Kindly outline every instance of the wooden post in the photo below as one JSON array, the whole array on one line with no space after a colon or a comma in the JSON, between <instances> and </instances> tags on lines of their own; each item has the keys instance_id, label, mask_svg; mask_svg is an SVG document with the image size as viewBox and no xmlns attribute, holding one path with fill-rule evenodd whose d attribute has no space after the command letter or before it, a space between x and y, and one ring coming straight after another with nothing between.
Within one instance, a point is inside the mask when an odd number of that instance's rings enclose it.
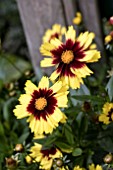
<instances>
[{"instance_id":1,"label":"wooden post","mask_svg":"<svg viewBox=\"0 0 113 170\"><path fill-rule=\"evenodd\" d=\"M75 12L73 12L74 9L72 4L73 0L59 0L55 1L51 0L17 0L17 2L24 30L28 46L31 59L36 75L40 75L39 72L43 70L42 69L42 67L40 71L40 61L42 58L41 53L40 55L39 48L40 46L42 41L42 37L46 29L51 28L52 25L56 23L58 23L64 26L65 26L67 22L68 25L72 20L74 16ZM50 74L51 69L45 68L43 71L46 69L46 73ZM68 3L69 6L67 6L67 1ZM67 16L67 12L68 10L68 15ZM64 9L66 6L66 10ZM66 14L64 12L65 10ZM68 16L68 20L67 18Z\"/></svg>"},{"instance_id":2,"label":"wooden post","mask_svg":"<svg viewBox=\"0 0 113 170\"><path fill-rule=\"evenodd\" d=\"M94 32L96 36L95 40L98 48L101 52L102 53L102 57L101 61L103 62L105 61L104 52L103 38L102 25L100 17L99 8L97 2L97 0L82 0L78 1L78 2L80 10L82 13L83 17L83 21L85 25L87 30Z\"/></svg>"}]
</instances>

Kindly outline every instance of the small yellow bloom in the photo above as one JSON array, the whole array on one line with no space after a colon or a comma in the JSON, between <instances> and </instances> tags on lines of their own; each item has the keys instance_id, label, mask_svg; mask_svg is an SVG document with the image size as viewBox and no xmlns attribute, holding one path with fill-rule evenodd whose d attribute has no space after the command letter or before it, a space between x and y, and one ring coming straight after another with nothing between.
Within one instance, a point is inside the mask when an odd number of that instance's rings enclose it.
<instances>
[{"instance_id":1,"label":"small yellow bloom","mask_svg":"<svg viewBox=\"0 0 113 170\"><path fill-rule=\"evenodd\" d=\"M111 35L107 35L105 38L105 42L107 45L110 41L111 43L112 37Z\"/></svg>"},{"instance_id":2,"label":"small yellow bloom","mask_svg":"<svg viewBox=\"0 0 113 170\"><path fill-rule=\"evenodd\" d=\"M93 164L89 165L89 170L103 170L102 166L98 165L94 166L96 165Z\"/></svg>"},{"instance_id":3,"label":"small yellow bloom","mask_svg":"<svg viewBox=\"0 0 113 170\"><path fill-rule=\"evenodd\" d=\"M79 25L82 21L82 16L80 12L78 12L77 11L76 16L73 20L73 24Z\"/></svg>"},{"instance_id":4,"label":"small yellow bloom","mask_svg":"<svg viewBox=\"0 0 113 170\"><path fill-rule=\"evenodd\" d=\"M104 113L100 114L99 119L99 121L105 123L103 124L108 124L113 121L113 103L105 103L103 107L103 112Z\"/></svg>"}]
</instances>

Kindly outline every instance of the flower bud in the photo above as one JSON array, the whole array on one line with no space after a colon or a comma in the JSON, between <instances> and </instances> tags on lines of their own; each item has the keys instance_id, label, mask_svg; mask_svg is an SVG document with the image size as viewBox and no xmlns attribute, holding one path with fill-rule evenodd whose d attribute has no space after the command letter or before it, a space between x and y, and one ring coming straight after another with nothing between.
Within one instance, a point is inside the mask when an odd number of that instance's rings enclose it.
<instances>
[{"instance_id":1,"label":"flower bud","mask_svg":"<svg viewBox=\"0 0 113 170\"><path fill-rule=\"evenodd\" d=\"M16 144L15 148L13 149L17 152L23 152L24 148L22 144Z\"/></svg>"},{"instance_id":2,"label":"flower bud","mask_svg":"<svg viewBox=\"0 0 113 170\"><path fill-rule=\"evenodd\" d=\"M90 111L91 109L91 104L89 102L85 101L83 104L82 110L86 112Z\"/></svg>"},{"instance_id":3,"label":"flower bud","mask_svg":"<svg viewBox=\"0 0 113 170\"><path fill-rule=\"evenodd\" d=\"M17 166L17 162L14 158L10 157L11 158L6 158L6 166L8 170L14 170Z\"/></svg>"},{"instance_id":4,"label":"flower bud","mask_svg":"<svg viewBox=\"0 0 113 170\"><path fill-rule=\"evenodd\" d=\"M56 160L56 166L58 167L62 167L63 163L63 160L59 158Z\"/></svg>"},{"instance_id":5,"label":"flower bud","mask_svg":"<svg viewBox=\"0 0 113 170\"><path fill-rule=\"evenodd\" d=\"M113 155L111 153L107 154L104 158L104 162L109 164L110 163L111 163L113 159Z\"/></svg>"}]
</instances>

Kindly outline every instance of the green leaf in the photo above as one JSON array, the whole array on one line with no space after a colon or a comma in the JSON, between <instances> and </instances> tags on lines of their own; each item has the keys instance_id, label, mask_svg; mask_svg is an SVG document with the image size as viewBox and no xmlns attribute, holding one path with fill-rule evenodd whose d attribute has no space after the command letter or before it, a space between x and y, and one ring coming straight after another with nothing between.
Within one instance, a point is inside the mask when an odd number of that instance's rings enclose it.
<instances>
[{"instance_id":1,"label":"green leaf","mask_svg":"<svg viewBox=\"0 0 113 170\"><path fill-rule=\"evenodd\" d=\"M67 140L70 145L73 145L74 143L74 138L73 133L71 127L67 124L65 124L64 127L64 132Z\"/></svg>"},{"instance_id":2,"label":"green leaf","mask_svg":"<svg viewBox=\"0 0 113 170\"><path fill-rule=\"evenodd\" d=\"M8 83L16 79L16 80L21 77L23 73L27 70L31 68L31 67L30 63L16 56L7 54L1 54L0 59L0 78L3 82L4 83Z\"/></svg>"},{"instance_id":3,"label":"green leaf","mask_svg":"<svg viewBox=\"0 0 113 170\"><path fill-rule=\"evenodd\" d=\"M4 128L2 122L0 122L0 136L4 136Z\"/></svg>"},{"instance_id":4,"label":"green leaf","mask_svg":"<svg viewBox=\"0 0 113 170\"><path fill-rule=\"evenodd\" d=\"M77 148L73 150L72 155L75 156L80 156L82 153L82 149L81 148Z\"/></svg>"},{"instance_id":5,"label":"green leaf","mask_svg":"<svg viewBox=\"0 0 113 170\"><path fill-rule=\"evenodd\" d=\"M106 89L108 93L110 100L110 102L113 98L113 75L109 80L106 86Z\"/></svg>"},{"instance_id":6,"label":"green leaf","mask_svg":"<svg viewBox=\"0 0 113 170\"><path fill-rule=\"evenodd\" d=\"M62 150L66 150L65 151L67 150L70 151L74 148L72 147L68 144L61 141L57 141L56 140L55 145Z\"/></svg>"},{"instance_id":7,"label":"green leaf","mask_svg":"<svg viewBox=\"0 0 113 170\"><path fill-rule=\"evenodd\" d=\"M75 95L77 96L72 96L73 98L77 100L84 101L89 100L95 102L101 102L102 104L102 98L98 96L84 95Z\"/></svg>"},{"instance_id":8,"label":"green leaf","mask_svg":"<svg viewBox=\"0 0 113 170\"><path fill-rule=\"evenodd\" d=\"M29 135L29 132L27 132L23 134L18 138L20 139L18 139L20 143L22 143L26 140Z\"/></svg>"}]
</instances>

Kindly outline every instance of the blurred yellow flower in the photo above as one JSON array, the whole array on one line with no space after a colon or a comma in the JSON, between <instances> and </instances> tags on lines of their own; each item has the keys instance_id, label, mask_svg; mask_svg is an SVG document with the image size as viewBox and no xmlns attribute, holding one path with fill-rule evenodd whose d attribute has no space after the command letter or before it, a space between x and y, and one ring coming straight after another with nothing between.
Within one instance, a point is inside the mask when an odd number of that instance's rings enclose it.
<instances>
[{"instance_id":1,"label":"blurred yellow flower","mask_svg":"<svg viewBox=\"0 0 113 170\"><path fill-rule=\"evenodd\" d=\"M100 114L99 119L99 121L105 123L103 124L108 124L113 121L113 103L108 103L108 102L104 104L103 108L103 112L104 113Z\"/></svg>"},{"instance_id":2,"label":"blurred yellow flower","mask_svg":"<svg viewBox=\"0 0 113 170\"><path fill-rule=\"evenodd\" d=\"M111 35L107 35L105 38L105 42L106 44L110 42L111 42L112 38L112 36Z\"/></svg>"},{"instance_id":3,"label":"blurred yellow flower","mask_svg":"<svg viewBox=\"0 0 113 170\"><path fill-rule=\"evenodd\" d=\"M47 29L47 30L44 35L42 39L43 41L43 43L48 42L52 41L51 40L51 39L58 38L60 40L62 40L62 35L64 35L66 31L66 27L63 26L63 27L59 24L54 24L52 27L52 29Z\"/></svg>"},{"instance_id":4,"label":"blurred yellow flower","mask_svg":"<svg viewBox=\"0 0 113 170\"><path fill-rule=\"evenodd\" d=\"M78 12L77 11L76 16L73 20L73 24L79 25L82 21L82 16L80 12Z\"/></svg>"}]
</instances>

